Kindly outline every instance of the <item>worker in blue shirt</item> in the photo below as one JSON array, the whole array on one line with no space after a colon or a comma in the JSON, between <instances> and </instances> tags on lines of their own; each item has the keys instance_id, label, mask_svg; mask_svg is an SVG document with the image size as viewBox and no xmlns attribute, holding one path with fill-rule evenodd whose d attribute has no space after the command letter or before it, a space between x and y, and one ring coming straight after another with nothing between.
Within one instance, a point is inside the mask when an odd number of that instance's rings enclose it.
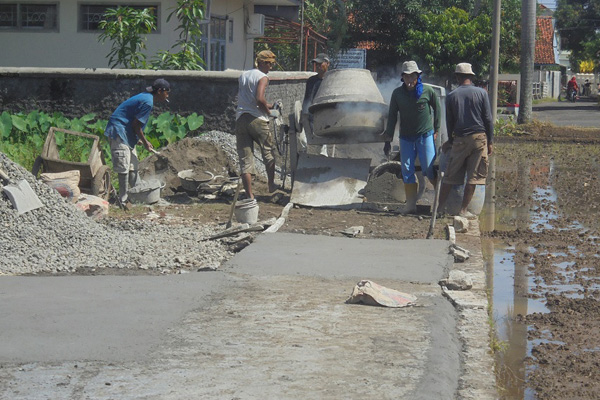
<instances>
[{"instance_id":1,"label":"worker in blue shirt","mask_svg":"<svg viewBox=\"0 0 600 400\"><path fill-rule=\"evenodd\" d=\"M138 166L139 162L135 146L140 142L147 150L152 151L153 147L145 136L143 131L149 119L154 103L167 102L170 90L170 84L164 79L156 79L152 86L147 87L146 91L132 97L121 103L111 116L104 133L108 138L110 146L114 172L118 173L119 191L119 200L127 209L129 204L127 198L128 189L136 185L138 178Z\"/></svg>"}]
</instances>

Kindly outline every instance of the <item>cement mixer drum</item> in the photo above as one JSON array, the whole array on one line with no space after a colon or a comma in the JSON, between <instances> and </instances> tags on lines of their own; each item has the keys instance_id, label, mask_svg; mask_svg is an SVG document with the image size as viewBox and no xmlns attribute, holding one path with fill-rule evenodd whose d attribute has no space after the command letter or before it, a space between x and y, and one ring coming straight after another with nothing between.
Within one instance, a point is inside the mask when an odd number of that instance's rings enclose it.
<instances>
[{"instance_id":1,"label":"cement mixer drum","mask_svg":"<svg viewBox=\"0 0 600 400\"><path fill-rule=\"evenodd\" d=\"M314 116L314 135L328 138L331 142L340 143L359 143L382 142L386 139L382 134L384 130L384 121L388 108L376 84L371 75L370 71L361 69L338 69L327 72L310 108Z\"/></svg>"}]
</instances>

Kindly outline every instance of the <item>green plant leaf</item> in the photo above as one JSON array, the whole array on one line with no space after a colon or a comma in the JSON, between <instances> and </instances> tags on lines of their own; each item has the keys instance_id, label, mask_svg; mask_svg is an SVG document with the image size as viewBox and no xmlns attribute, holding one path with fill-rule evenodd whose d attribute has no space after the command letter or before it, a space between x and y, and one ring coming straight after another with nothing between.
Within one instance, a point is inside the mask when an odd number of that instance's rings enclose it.
<instances>
[{"instance_id":1,"label":"green plant leaf","mask_svg":"<svg viewBox=\"0 0 600 400\"><path fill-rule=\"evenodd\" d=\"M201 115L199 116L195 113L194 113L187 117L187 124L191 132L192 131L197 130L199 127L203 125L204 121L204 117Z\"/></svg>"},{"instance_id":2,"label":"green plant leaf","mask_svg":"<svg viewBox=\"0 0 600 400\"><path fill-rule=\"evenodd\" d=\"M23 132L27 132L27 123L25 119L17 115L12 115L12 125L17 129Z\"/></svg>"},{"instance_id":3,"label":"green plant leaf","mask_svg":"<svg viewBox=\"0 0 600 400\"><path fill-rule=\"evenodd\" d=\"M93 120L96 116L96 114L94 113L89 113L81 117L81 121L86 122L86 123Z\"/></svg>"},{"instance_id":4,"label":"green plant leaf","mask_svg":"<svg viewBox=\"0 0 600 400\"><path fill-rule=\"evenodd\" d=\"M4 139L9 138L12 130L13 124L11 116L8 112L4 111L0 116L0 136Z\"/></svg>"}]
</instances>

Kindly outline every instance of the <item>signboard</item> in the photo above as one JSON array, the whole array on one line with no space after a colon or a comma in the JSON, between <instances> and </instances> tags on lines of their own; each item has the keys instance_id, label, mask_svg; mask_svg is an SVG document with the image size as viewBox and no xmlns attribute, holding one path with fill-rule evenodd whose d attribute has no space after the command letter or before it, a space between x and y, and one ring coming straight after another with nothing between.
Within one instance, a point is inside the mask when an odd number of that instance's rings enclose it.
<instances>
[{"instance_id":1,"label":"signboard","mask_svg":"<svg viewBox=\"0 0 600 400\"><path fill-rule=\"evenodd\" d=\"M346 68L355 68L366 69L366 49L347 49L349 50L339 52L334 62L335 68L339 69Z\"/></svg>"}]
</instances>

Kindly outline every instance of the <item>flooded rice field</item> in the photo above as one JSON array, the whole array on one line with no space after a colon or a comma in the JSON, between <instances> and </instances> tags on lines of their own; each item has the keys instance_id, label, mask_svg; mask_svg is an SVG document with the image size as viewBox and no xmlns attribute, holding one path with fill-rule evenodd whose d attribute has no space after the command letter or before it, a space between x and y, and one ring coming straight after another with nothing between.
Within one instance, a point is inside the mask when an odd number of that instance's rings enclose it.
<instances>
[{"instance_id":1,"label":"flooded rice field","mask_svg":"<svg viewBox=\"0 0 600 400\"><path fill-rule=\"evenodd\" d=\"M497 381L503 399L598 399L600 391L600 228L600 141L588 140L584 142L516 141L497 143L491 165L495 175L488 186L486 206L481 216L482 241L487 267L492 313L500 349L497 353Z\"/></svg>"}]
</instances>

